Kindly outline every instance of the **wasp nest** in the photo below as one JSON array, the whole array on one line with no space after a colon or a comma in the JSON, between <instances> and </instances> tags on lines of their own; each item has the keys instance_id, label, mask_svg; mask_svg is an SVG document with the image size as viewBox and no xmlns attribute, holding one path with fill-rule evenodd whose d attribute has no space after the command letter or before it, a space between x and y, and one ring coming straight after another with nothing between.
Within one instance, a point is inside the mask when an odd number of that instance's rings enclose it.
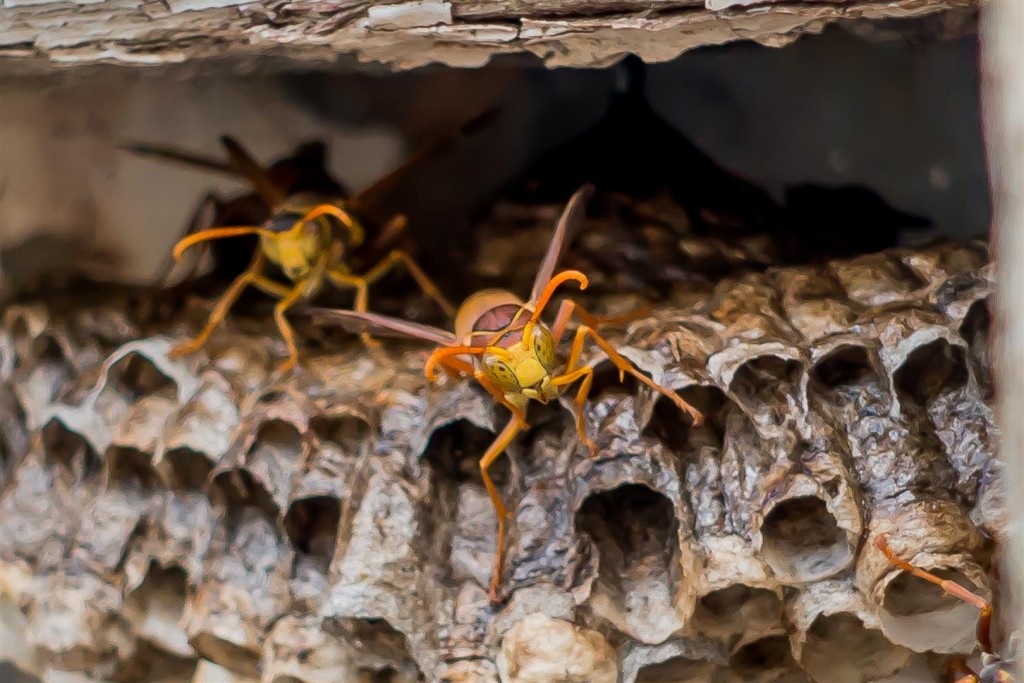
<instances>
[{"instance_id":1,"label":"wasp nest","mask_svg":"<svg viewBox=\"0 0 1024 683\"><path fill-rule=\"evenodd\" d=\"M486 393L467 383L428 384L421 374L424 349L391 345L376 355L355 344L338 353L307 351L300 369L283 380L270 379L276 340L269 320L259 333L220 331L199 355L170 360L168 352L194 325L144 322L119 300L95 306L27 302L6 308L0 333L0 663L17 680L336 682L365 681L643 682L808 680L836 682L877 680L904 667L915 653L972 651L976 611L890 565L870 541L886 532L899 555L990 597L990 554L1004 527L987 341L990 282L985 246L969 244L892 251L814 266L756 269L673 298L623 333L624 354L703 411L707 420L696 428L667 401L599 366L588 417L600 451L591 458L562 411L531 412L532 429L494 469L512 512L501 608L491 609L486 594L497 526L475 464L502 417Z\"/></svg>"}]
</instances>

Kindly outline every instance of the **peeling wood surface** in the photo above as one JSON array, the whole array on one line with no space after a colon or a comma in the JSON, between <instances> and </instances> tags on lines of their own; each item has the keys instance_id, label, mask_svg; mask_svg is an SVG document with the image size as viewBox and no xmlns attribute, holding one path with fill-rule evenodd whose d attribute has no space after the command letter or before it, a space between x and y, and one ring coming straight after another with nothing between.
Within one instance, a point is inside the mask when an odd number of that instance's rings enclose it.
<instances>
[{"instance_id":1,"label":"peeling wood surface","mask_svg":"<svg viewBox=\"0 0 1024 683\"><path fill-rule=\"evenodd\" d=\"M295 314L296 329L308 343L301 370L279 381L267 375L282 346L266 320L236 314L203 353L183 359L167 358L172 341L194 331L200 311L153 318L119 297L88 305L69 298L9 306L0 325L0 384L11 396L0 449L0 631L19 633L19 652L0 655L36 677L81 671L91 680L390 681L613 681L840 680L831 658L857 651L871 668L843 668L841 680L874 680L902 668L914 653L970 651L978 612L893 569L870 542L886 532L901 555L928 568L943 569L988 596L991 541L1005 533L1001 498L984 493L1003 485L994 453L986 316L993 285L986 246L974 243L894 250L822 264L741 271L717 283L683 279L661 307L620 334L626 356L699 407L708 418L699 428L682 421L669 404L616 379L600 361L587 419L600 451L592 459L579 447L571 418L557 406L531 411L532 432L516 442L494 470L512 514L502 608L490 609L486 592L496 526L474 460L501 423L488 395L467 383L429 385L422 376L423 349L395 344L377 359L351 340L311 329ZM608 291L621 283L595 278L591 304L600 312L622 306ZM561 207L545 206L537 213L546 225ZM523 212L500 206L489 220Z\"/></svg>"},{"instance_id":2,"label":"peeling wood surface","mask_svg":"<svg viewBox=\"0 0 1024 683\"><path fill-rule=\"evenodd\" d=\"M688 49L748 39L768 46L783 46L805 33L815 33L836 22L924 17L946 10L977 8L978 0L845 0L823 3L812 0L677 0L596 2L592 0L458 0L410 0L399 2L293 0L286 2L239 0L101 0L90 1L4 0L0 4L0 57L65 65L109 62L141 66L179 63L196 59L232 56L244 61L267 55L319 62L332 61L339 55L354 55L360 62L380 62L394 69L409 69L432 63L475 68L502 54L536 55L549 66L606 66L633 52L649 62L668 61Z\"/></svg>"}]
</instances>

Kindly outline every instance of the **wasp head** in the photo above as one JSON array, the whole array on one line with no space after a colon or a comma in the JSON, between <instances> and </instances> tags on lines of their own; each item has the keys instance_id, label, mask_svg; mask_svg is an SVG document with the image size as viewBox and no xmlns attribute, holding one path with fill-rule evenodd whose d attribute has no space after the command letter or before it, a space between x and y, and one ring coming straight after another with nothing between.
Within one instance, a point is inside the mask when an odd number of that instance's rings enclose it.
<instances>
[{"instance_id":1,"label":"wasp head","mask_svg":"<svg viewBox=\"0 0 1024 683\"><path fill-rule=\"evenodd\" d=\"M492 346L481 356L481 364L485 376L498 386L514 404L523 404L530 399L546 403L558 396L559 391L552 386L552 376L558 364L553 337L544 324L530 324L522 329L522 338L507 348Z\"/></svg>"}]
</instances>

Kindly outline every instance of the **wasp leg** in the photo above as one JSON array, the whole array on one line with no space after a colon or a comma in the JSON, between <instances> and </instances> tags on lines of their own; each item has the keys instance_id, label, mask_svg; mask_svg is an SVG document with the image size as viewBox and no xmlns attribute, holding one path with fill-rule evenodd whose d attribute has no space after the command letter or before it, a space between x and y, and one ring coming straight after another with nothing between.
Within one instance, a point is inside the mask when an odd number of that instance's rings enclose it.
<instances>
[{"instance_id":1,"label":"wasp leg","mask_svg":"<svg viewBox=\"0 0 1024 683\"><path fill-rule=\"evenodd\" d=\"M633 311L616 316L598 317L584 310L573 301L567 300L561 303L552 326L552 335L556 344L560 342L569 324L572 315L576 313L583 323L595 329L602 327L618 327L643 317L652 311L654 307L649 305Z\"/></svg>"},{"instance_id":2,"label":"wasp leg","mask_svg":"<svg viewBox=\"0 0 1024 683\"><path fill-rule=\"evenodd\" d=\"M445 371L448 376L454 380L461 379L475 374L475 370L472 364L456 357L447 357L438 362L438 365Z\"/></svg>"},{"instance_id":3,"label":"wasp leg","mask_svg":"<svg viewBox=\"0 0 1024 683\"><path fill-rule=\"evenodd\" d=\"M327 276L337 287L349 287L356 290L356 296L354 310L358 312L368 312L368 284L365 278L353 275L340 268L331 268L326 271ZM364 344L370 349L376 349L382 344L368 332L364 331L359 335Z\"/></svg>"},{"instance_id":4,"label":"wasp leg","mask_svg":"<svg viewBox=\"0 0 1024 683\"><path fill-rule=\"evenodd\" d=\"M400 235L404 232L408 224L408 219L403 214L398 214L389 219L380 230L372 245L373 251L382 250L396 241Z\"/></svg>"},{"instance_id":5,"label":"wasp leg","mask_svg":"<svg viewBox=\"0 0 1024 683\"><path fill-rule=\"evenodd\" d=\"M275 305L274 312L275 322L286 344L288 351L288 358L278 366L277 371L281 375L295 366L298 359L298 352L294 337L294 333L285 316L285 311L306 294L309 283L308 279L300 281Z\"/></svg>"},{"instance_id":6,"label":"wasp leg","mask_svg":"<svg viewBox=\"0 0 1024 683\"><path fill-rule=\"evenodd\" d=\"M368 285L378 280L399 264L404 265L412 277L425 295L439 305L448 317L454 316L455 309L447 300L436 285L419 266L407 252L397 249L392 251L363 276Z\"/></svg>"},{"instance_id":7,"label":"wasp leg","mask_svg":"<svg viewBox=\"0 0 1024 683\"><path fill-rule=\"evenodd\" d=\"M503 391L487 377L482 371L474 370L473 373L474 377L495 400L497 402L505 407L515 416L519 419L522 424L522 428L528 428L526 421L524 409L514 404L507 399Z\"/></svg>"},{"instance_id":8,"label":"wasp leg","mask_svg":"<svg viewBox=\"0 0 1024 683\"><path fill-rule=\"evenodd\" d=\"M237 299L246 286L266 279L258 272L262 261L261 257L258 253L249 268L237 278L217 302L209 317L206 325L192 341L174 348L169 355L174 358L193 353L204 345L217 325L222 321L230 307Z\"/></svg>"},{"instance_id":9,"label":"wasp leg","mask_svg":"<svg viewBox=\"0 0 1024 683\"><path fill-rule=\"evenodd\" d=\"M435 349L431 354L424 367L424 373L427 378L432 381L436 381L437 375L436 366L451 357L462 355L471 355L480 354L485 351L485 347L456 346L454 347L444 347Z\"/></svg>"},{"instance_id":10,"label":"wasp leg","mask_svg":"<svg viewBox=\"0 0 1024 683\"><path fill-rule=\"evenodd\" d=\"M566 373L553 378L551 383L555 386L568 386L582 378L582 381L577 391L574 401L574 414L576 427L580 440L589 450L592 457L597 454L597 444L586 434L584 422L585 414L585 406L593 380L593 368L586 366L573 369L572 365L568 365Z\"/></svg>"},{"instance_id":11,"label":"wasp leg","mask_svg":"<svg viewBox=\"0 0 1024 683\"><path fill-rule=\"evenodd\" d=\"M523 422L514 414L507 424L479 461L479 466L483 480L497 517L498 525L496 545L496 555L489 590L489 600L493 607L499 604L498 596L503 558L505 527L505 522L508 512L487 470L504 451L523 427Z\"/></svg>"},{"instance_id":12,"label":"wasp leg","mask_svg":"<svg viewBox=\"0 0 1024 683\"><path fill-rule=\"evenodd\" d=\"M946 668L946 675L948 683L978 683L980 679L974 670L969 667L965 659L959 656L954 656L947 659Z\"/></svg>"},{"instance_id":13,"label":"wasp leg","mask_svg":"<svg viewBox=\"0 0 1024 683\"><path fill-rule=\"evenodd\" d=\"M982 597L953 581L943 579L900 558L888 543L889 534L882 534L876 538L874 544L886 557L890 562L903 571L939 586L946 593L978 608L981 613L978 624L977 633L977 639L982 652L989 654L993 653L991 638L992 605Z\"/></svg>"},{"instance_id":14,"label":"wasp leg","mask_svg":"<svg viewBox=\"0 0 1024 683\"><path fill-rule=\"evenodd\" d=\"M703 417L701 413L674 392L658 384L637 369L594 329L587 325L581 325L576 331L571 347L567 368L574 368L578 366L579 360L586 337L590 336L620 372L620 382L626 373L630 374L647 386L673 401L679 409L688 414L696 425L702 423ZM577 313L580 308L576 305Z\"/></svg>"}]
</instances>

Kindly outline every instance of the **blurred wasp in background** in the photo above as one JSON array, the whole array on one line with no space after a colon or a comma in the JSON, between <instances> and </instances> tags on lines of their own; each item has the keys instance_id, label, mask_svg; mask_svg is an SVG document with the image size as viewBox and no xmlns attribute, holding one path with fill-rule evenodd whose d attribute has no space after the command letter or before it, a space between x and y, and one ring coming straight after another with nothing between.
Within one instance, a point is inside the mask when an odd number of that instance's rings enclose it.
<instances>
[{"instance_id":1,"label":"blurred wasp in background","mask_svg":"<svg viewBox=\"0 0 1024 683\"><path fill-rule=\"evenodd\" d=\"M982 670L976 673L962 656L951 657L947 663L947 683L1014 683L1019 680L1016 675L1017 667L1016 659L1005 659L994 651L991 633L993 617L993 607L991 603L956 582L943 579L900 558L889 544L887 533L876 538L875 545L891 563L903 571L939 586L945 593L974 606L981 610L977 630L977 641L982 657ZM1019 639L1015 636L1010 639L1010 649L1016 651Z\"/></svg>"},{"instance_id":2,"label":"blurred wasp in background","mask_svg":"<svg viewBox=\"0 0 1024 683\"><path fill-rule=\"evenodd\" d=\"M455 317L454 332L373 313L312 308L313 317L320 322L336 323L354 332L387 334L427 340L439 345L426 362L425 375L434 382L440 368L454 378L473 378L499 403L512 412L509 421L479 461L482 478L498 518L496 554L489 591L490 603L497 604L507 511L487 470L527 425L525 412L531 400L546 404L560 396L570 385L580 382L573 402L576 429L580 440L593 454L597 447L584 428L584 409L594 377L594 369L582 362L583 348L589 337L618 369L621 382L627 373L672 401L698 424L703 416L672 390L664 388L638 370L597 331L600 326L621 324L638 316L638 312L612 318L601 318L591 314L570 298L563 300L551 327L540 319L559 286L572 281L585 290L589 279L577 270L554 272L568 242L571 229L582 221L593 186L586 185L573 195L562 214L535 279L530 297L525 302L513 293L498 289L487 289L472 295L461 305ZM575 327L567 359L557 350L575 315L582 322Z\"/></svg>"},{"instance_id":3,"label":"blurred wasp in background","mask_svg":"<svg viewBox=\"0 0 1024 683\"><path fill-rule=\"evenodd\" d=\"M355 291L355 311L368 311L369 286L402 264L423 292L451 317L455 310L406 249L394 248L383 254L406 228L406 216L397 214L383 224L371 242L360 216L371 200L408 170L491 120L497 110L489 109L456 131L425 147L364 191L351 197L323 172L309 190L297 182L297 164L280 163L267 169L261 167L237 141L227 136L220 138L229 160L227 164L155 145L128 145L132 151L242 176L250 183L269 212L269 218L258 225L220 225L199 230L194 224L189 234L174 245L172 256L178 262L186 250L200 243L231 237L257 235L258 248L248 264L216 302L205 326L194 339L173 349L172 356L188 355L202 347L244 289L250 285L278 299L274 309L274 321L287 347L288 357L277 369L283 373L297 364L298 352L293 332L284 313L297 302L313 297L326 281ZM302 155L323 161L323 146L305 145L296 152L295 160L301 161ZM276 266L287 282L280 282L265 275L266 262ZM360 336L369 347L379 344L365 331Z\"/></svg>"}]
</instances>

